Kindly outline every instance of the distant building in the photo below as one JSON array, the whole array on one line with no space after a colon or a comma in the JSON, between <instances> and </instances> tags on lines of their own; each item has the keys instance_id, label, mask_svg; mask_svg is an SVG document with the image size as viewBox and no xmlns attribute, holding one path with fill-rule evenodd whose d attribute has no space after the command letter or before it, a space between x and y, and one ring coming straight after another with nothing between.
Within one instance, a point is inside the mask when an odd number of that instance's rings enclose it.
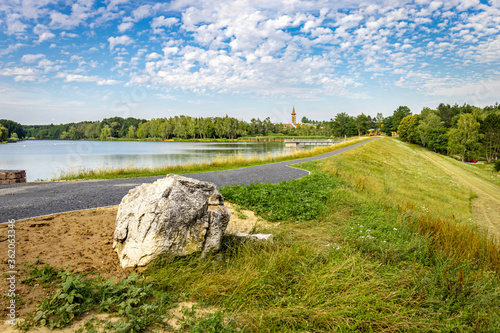
<instances>
[{"instance_id":1,"label":"distant building","mask_svg":"<svg viewBox=\"0 0 500 333\"><path fill-rule=\"evenodd\" d=\"M291 115L291 123L285 124L283 124L283 128L285 129L290 127L296 128L301 123L297 123L296 118L296 114L294 106Z\"/></svg>"}]
</instances>

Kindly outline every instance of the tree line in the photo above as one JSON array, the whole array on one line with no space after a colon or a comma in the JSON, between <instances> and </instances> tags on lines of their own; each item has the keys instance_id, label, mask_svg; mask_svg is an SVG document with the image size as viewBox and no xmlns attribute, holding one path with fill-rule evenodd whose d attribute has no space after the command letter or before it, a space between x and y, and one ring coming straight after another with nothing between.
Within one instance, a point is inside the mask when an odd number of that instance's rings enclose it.
<instances>
[{"instance_id":1,"label":"tree line","mask_svg":"<svg viewBox=\"0 0 500 333\"><path fill-rule=\"evenodd\" d=\"M296 126L290 124L272 123L269 117L263 120L254 117L248 122L231 117L192 117L183 115L167 118L144 119L115 117L103 119L102 121L87 121L56 125L22 125L10 120L0 119L0 142L10 138L65 139L77 140L82 139L100 140L121 139L235 139L240 137L277 135L300 136L348 137L367 134L369 131L390 134L397 131L403 140L418 144L440 153L459 154L463 160L485 156L489 162L497 158L500 147L500 104L481 108L465 104L461 106L441 103L436 109L424 108L420 114L413 115L408 106L399 106L388 118L379 113L374 117L363 114L351 116L344 112L337 113L330 121L318 121L302 118L303 123Z\"/></svg>"},{"instance_id":2,"label":"tree line","mask_svg":"<svg viewBox=\"0 0 500 333\"><path fill-rule=\"evenodd\" d=\"M462 161L477 159L483 157L490 163L498 159L500 148L500 106L497 102L494 106L488 106L483 109L465 104L463 106L440 104L436 109L424 108L420 114L408 115L403 118L398 126L398 133L401 139L424 146L436 152L458 155Z\"/></svg>"},{"instance_id":3,"label":"tree line","mask_svg":"<svg viewBox=\"0 0 500 333\"><path fill-rule=\"evenodd\" d=\"M22 125L10 120L0 119L0 126L4 125L3 135L7 137L14 134L21 138L46 139L68 139L72 140L87 139L99 140L120 139L214 139L235 139L240 137L253 136L279 135L294 136L334 136L339 137L361 135L366 134L371 128L380 128L381 124L392 117L384 118L381 113L372 118L363 114L356 116L351 116L344 112L327 121L320 121L310 120L304 117L305 122L296 126L291 124L273 123L268 116L266 119L253 118L248 122L227 116L223 117L202 117L198 118L183 115L167 118L157 118L149 120L135 118L131 117L127 118L115 117L103 119L102 121L86 121L55 125ZM396 130L389 127L385 129Z\"/></svg>"}]
</instances>

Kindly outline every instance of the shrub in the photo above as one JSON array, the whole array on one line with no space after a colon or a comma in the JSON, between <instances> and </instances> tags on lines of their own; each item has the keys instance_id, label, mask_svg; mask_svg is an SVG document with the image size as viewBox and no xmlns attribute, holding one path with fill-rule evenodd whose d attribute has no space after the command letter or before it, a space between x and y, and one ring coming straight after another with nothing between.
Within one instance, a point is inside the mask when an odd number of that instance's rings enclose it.
<instances>
[{"instance_id":1,"label":"shrub","mask_svg":"<svg viewBox=\"0 0 500 333\"><path fill-rule=\"evenodd\" d=\"M500 160L497 160L494 164L494 169L498 172L500 172Z\"/></svg>"}]
</instances>

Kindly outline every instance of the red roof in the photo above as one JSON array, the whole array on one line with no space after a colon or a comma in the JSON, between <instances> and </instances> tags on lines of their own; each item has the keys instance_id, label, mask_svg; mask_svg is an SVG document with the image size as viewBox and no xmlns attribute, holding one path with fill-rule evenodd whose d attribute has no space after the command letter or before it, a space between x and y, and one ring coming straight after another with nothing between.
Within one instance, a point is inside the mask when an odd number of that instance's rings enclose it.
<instances>
[{"instance_id":1,"label":"red roof","mask_svg":"<svg viewBox=\"0 0 500 333\"><path fill-rule=\"evenodd\" d=\"M296 115L294 107L293 108L292 115Z\"/></svg>"}]
</instances>

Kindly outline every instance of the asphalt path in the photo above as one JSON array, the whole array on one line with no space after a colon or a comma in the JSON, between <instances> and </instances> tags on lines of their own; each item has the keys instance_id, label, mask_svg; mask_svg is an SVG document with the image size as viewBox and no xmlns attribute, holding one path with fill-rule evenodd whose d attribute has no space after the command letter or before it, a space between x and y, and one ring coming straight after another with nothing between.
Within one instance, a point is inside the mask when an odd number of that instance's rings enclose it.
<instances>
[{"instance_id":1,"label":"asphalt path","mask_svg":"<svg viewBox=\"0 0 500 333\"><path fill-rule=\"evenodd\" d=\"M16 220L64 212L118 205L129 190L144 183L151 183L165 176L132 178L101 180L75 181L41 182L20 184L0 185L0 224L13 219ZM333 156L358 147L373 140L370 140L331 152L304 159L269 164L222 171L187 174L183 175L199 180L212 182L219 187L226 185L249 184L257 181L261 183L269 182L273 183L300 178L310 173L308 171L292 167L294 164L321 159Z\"/></svg>"}]
</instances>

